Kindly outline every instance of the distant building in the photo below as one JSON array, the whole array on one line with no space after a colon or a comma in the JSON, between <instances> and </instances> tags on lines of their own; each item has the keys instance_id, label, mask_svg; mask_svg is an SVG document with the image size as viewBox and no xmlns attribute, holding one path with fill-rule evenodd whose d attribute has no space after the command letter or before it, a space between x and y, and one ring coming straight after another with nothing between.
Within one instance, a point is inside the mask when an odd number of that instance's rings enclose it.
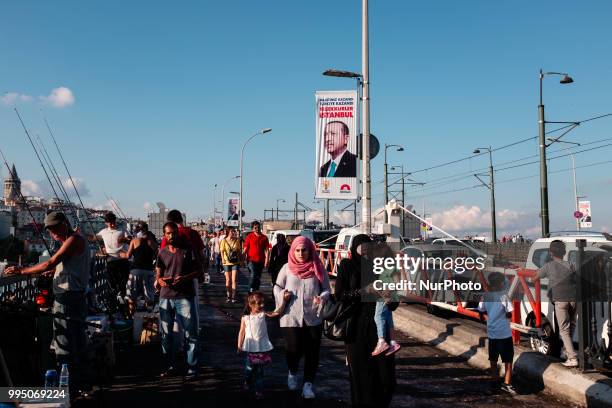
<instances>
[{"instance_id":1,"label":"distant building","mask_svg":"<svg viewBox=\"0 0 612 408\"><path fill-rule=\"evenodd\" d=\"M12 215L10 212L6 211L0 211L0 239L3 239L9 236L11 231L12 223Z\"/></svg>"},{"instance_id":2,"label":"distant building","mask_svg":"<svg viewBox=\"0 0 612 408\"><path fill-rule=\"evenodd\" d=\"M148 214L148 224L149 230L159 238L163 238L163 226L166 222L168 210L163 203L159 202L157 204L160 212L152 212ZM185 213L182 213L183 219L186 226L187 224L187 218Z\"/></svg>"},{"instance_id":3,"label":"distant building","mask_svg":"<svg viewBox=\"0 0 612 408\"><path fill-rule=\"evenodd\" d=\"M420 228L421 223L418 219L407 214L404 214L403 217L404 227L403 234L404 238L408 238L412 239L419 238L421 233ZM412 210L412 214L416 214L416 210ZM411 208L412 206L407 207Z\"/></svg>"},{"instance_id":4,"label":"distant building","mask_svg":"<svg viewBox=\"0 0 612 408\"><path fill-rule=\"evenodd\" d=\"M36 222L41 227L44 223L44 219L47 212L45 208L39 207L30 207L30 211L22 209L16 213L17 227L21 228L34 222Z\"/></svg>"},{"instance_id":5,"label":"distant building","mask_svg":"<svg viewBox=\"0 0 612 408\"><path fill-rule=\"evenodd\" d=\"M13 164L11 171L7 178L4 181L4 199L5 205L12 207L17 206L21 201L21 182L18 176L15 165Z\"/></svg>"}]
</instances>

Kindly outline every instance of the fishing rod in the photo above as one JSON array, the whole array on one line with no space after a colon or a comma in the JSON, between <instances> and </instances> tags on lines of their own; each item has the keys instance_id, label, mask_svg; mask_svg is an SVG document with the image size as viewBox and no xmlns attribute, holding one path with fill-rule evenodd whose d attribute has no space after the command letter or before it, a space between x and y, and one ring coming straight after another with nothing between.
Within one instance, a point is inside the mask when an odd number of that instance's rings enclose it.
<instances>
[{"instance_id":1,"label":"fishing rod","mask_svg":"<svg viewBox=\"0 0 612 408\"><path fill-rule=\"evenodd\" d=\"M113 202L115 206L119 211L126 222L126 224L128 220L126 215L125 214L119 206L116 200L112 197L110 197Z\"/></svg>"},{"instance_id":2,"label":"fishing rod","mask_svg":"<svg viewBox=\"0 0 612 408\"><path fill-rule=\"evenodd\" d=\"M105 193L104 194L105 196L109 205L110 205L112 211L118 215L121 219L122 217L120 213L114 203L109 196Z\"/></svg>"},{"instance_id":3,"label":"fishing rod","mask_svg":"<svg viewBox=\"0 0 612 408\"><path fill-rule=\"evenodd\" d=\"M108 199L114 209L123 219L126 223L127 225L128 221L126 216L123 212L117 203L114 199L115 198L110 197L105 193L106 198Z\"/></svg>"},{"instance_id":4,"label":"fishing rod","mask_svg":"<svg viewBox=\"0 0 612 408\"><path fill-rule=\"evenodd\" d=\"M28 204L20 189L17 189L21 200L26 208L33 222L36 231L40 236L42 240L45 247L50 255L52 252L34 216L29 205ZM15 175L11 169L2 150L0 148L0 154L7 169L12 179L15 179Z\"/></svg>"},{"instance_id":5,"label":"fishing rod","mask_svg":"<svg viewBox=\"0 0 612 408\"><path fill-rule=\"evenodd\" d=\"M87 221L90 226L94 238L99 250L101 251L102 247L97 237L95 229L93 224L90 218L89 213L85 207L77 188L76 187L74 180L70 172L55 138L52 130L45 116L44 121L54 144L68 176L76 195L83 210Z\"/></svg>"},{"instance_id":6,"label":"fishing rod","mask_svg":"<svg viewBox=\"0 0 612 408\"><path fill-rule=\"evenodd\" d=\"M61 181L61 177L55 168L49 155L38 133L36 136L38 140L39 144L39 150L43 158L57 185L60 192L61 192L67 207L71 209L74 216L75 221L78 225L78 215L76 209L74 205L71 201Z\"/></svg>"},{"instance_id":7,"label":"fishing rod","mask_svg":"<svg viewBox=\"0 0 612 408\"><path fill-rule=\"evenodd\" d=\"M27 129L21 117L17 108L14 108L15 111L30 143L47 179L56 198L60 204L60 208L62 205L62 201L59 197L56 190L46 169L44 166L40 156Z\"/></svg>"}]
</instances>

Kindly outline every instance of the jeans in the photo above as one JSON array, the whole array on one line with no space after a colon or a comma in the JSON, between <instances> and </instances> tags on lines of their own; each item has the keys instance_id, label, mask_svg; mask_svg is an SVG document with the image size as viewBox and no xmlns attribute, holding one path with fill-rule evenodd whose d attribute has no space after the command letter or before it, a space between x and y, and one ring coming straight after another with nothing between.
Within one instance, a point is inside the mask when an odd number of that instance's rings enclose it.
<instances>
[{"instance_id":1,"label":"jeans","mask_svg":"<svg viewBox=\"0 0 612 408\"><path fill-rule=\"evenodd\" d=\"M196 305L193 297L191 298L169 299L160 299L161 340L162 351L167 367L175 367L175 348L173 344L173 327L176 319L185 332L185 340L187 347L187 364L189 368L193 370L197 368L198 360L198 352L197 348L198 338Z\"/></svg>"},{"instance_id":2,"label":"jeans","mask_svg":"<svg viewBox=\"0 0 612 408\"><path fill-rule=\"evenodd\" d=\"M153 270L131 269L126 287L126 296L133 301L137 300L139 296L143 295L149 304L153 304L155 299L154 280L155 276Z\"/></svg>"},{"instance_id":3,"label":"jeans","mask_svg":"<svg viewBox=\"0 0 612 408\"><path fill-rule=\"evenodd\" d=\"M53 322L53 328L54 336L53 343L59 368L64 363L68 364L70 372L70 385L78 385L78 381L82 380L81 375L85 350L87 342L86 331L86 327L83 323L87 315L87 309L84 292L69 292L57 293L55 299L53 307L53 313L62 315L70 319L76 319L68 321L59 317L54 317Z\"/></svg>"},{"instance_id":4,"label":"jeans","mask_svg":"<svg viewBox=\"0 0 612 408\"><path fill-rule=\"evenodd\" d=\"M220 253L215 253L214 256L215 266L215 270L218 272L222 272L222 258Z\"/></svg>"},{"instance_id":5,"label":"jeans","mask_svg":"<svg viewBox=\"0 0 612 408\"><path fill-rule=\"evenodd\" d=\"M250 284L249 282L250 291L255 291L259 290L261 281L261 277L264 266L264 263L249 262L248 267L250 274Z\"/></svg>"},{"instance_id":6,"label":"jeans","mask_svg":"<svg viewBox=\"0 0 612 408\"><path fill-rule=\"evenodd\" d=\"M376 304L374 319L376 325L378 338L384 338L389 341L391 331L393 328L393 320L391 312L384 301L378 301Z\"/></svg>"}]
</instances>

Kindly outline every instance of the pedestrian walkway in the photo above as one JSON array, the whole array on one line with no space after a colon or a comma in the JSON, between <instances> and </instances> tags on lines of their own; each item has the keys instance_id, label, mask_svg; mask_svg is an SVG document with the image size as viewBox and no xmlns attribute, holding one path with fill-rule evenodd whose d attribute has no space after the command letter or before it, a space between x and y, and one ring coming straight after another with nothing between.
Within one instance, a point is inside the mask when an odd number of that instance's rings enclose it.
<instances>
[{"instance_id":1,"label":"pedestrian walkway","mask_svg":"<svg viewBox=\"0 0 612 408\"><path fill-rule=\"evenodd\" d=\"M308 406L330 408L350 406L350 390L345 363L343 343L323 339L319 372L315 384L316 400L312 402L302 400L297 392L289 392L286 386L287 370L283 353L283 343L277 320L269 320L269 335L275 347L272 364L265 369L266 395L263 401L252 401L242 389L244 374L244 355L237 355L236 344L242 305L225 303L225 292L223 275L211 271L211 283L202 289L200 306L202 366L197 380L186 382L180 376L160 381L160 345L135 346L128 352L119 354L115 377L111 387L100 389L91 400L77 402L76 407L104 407L115 408L127 406L152 408L197 407L297 407ZM548 396L530 393L529 387L519 384L520 395L512 396L496 388L485 371L471 367L463 359L449 355L433 347L397 334L403 348L396 354L398 385L392 407L495 407L506 406L515 408L564 407L569 406ZM241 298L247 289L246 271L242 271L238 281ZM265 272L262 289L268 295L271 291L269 277Z\"/></svg>"}]
</instances>

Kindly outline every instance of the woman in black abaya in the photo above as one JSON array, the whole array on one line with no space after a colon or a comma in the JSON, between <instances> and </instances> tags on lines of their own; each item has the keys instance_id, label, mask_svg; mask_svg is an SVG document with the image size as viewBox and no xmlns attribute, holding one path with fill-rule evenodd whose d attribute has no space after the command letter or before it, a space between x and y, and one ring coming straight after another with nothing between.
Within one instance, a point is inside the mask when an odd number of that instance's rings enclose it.
<instances>
[{"instance_id":1,"label":"woman in black abaya","mask_svg":"<svg viewBox=\"0 0 612 408\"><path fill-rule=\"evenodd\" d=\"M352 406L362 408L384 408L390 405L396 384L394 356L387 356L383 353L375 357L370 356L378 341L376 326L374 320L375 302L362 302L358 291L371 282L362 282L362 257L359 248L361 244L372 242L367 235L361 234L354 237L350 250L351 255L350 259L343 259L338 267L335 288L336 299L347 301L351 298L357 302L349 327L345 343L350 375ZM364 275L371 276L371 272Z\"/></svg>"}]
</instances>

